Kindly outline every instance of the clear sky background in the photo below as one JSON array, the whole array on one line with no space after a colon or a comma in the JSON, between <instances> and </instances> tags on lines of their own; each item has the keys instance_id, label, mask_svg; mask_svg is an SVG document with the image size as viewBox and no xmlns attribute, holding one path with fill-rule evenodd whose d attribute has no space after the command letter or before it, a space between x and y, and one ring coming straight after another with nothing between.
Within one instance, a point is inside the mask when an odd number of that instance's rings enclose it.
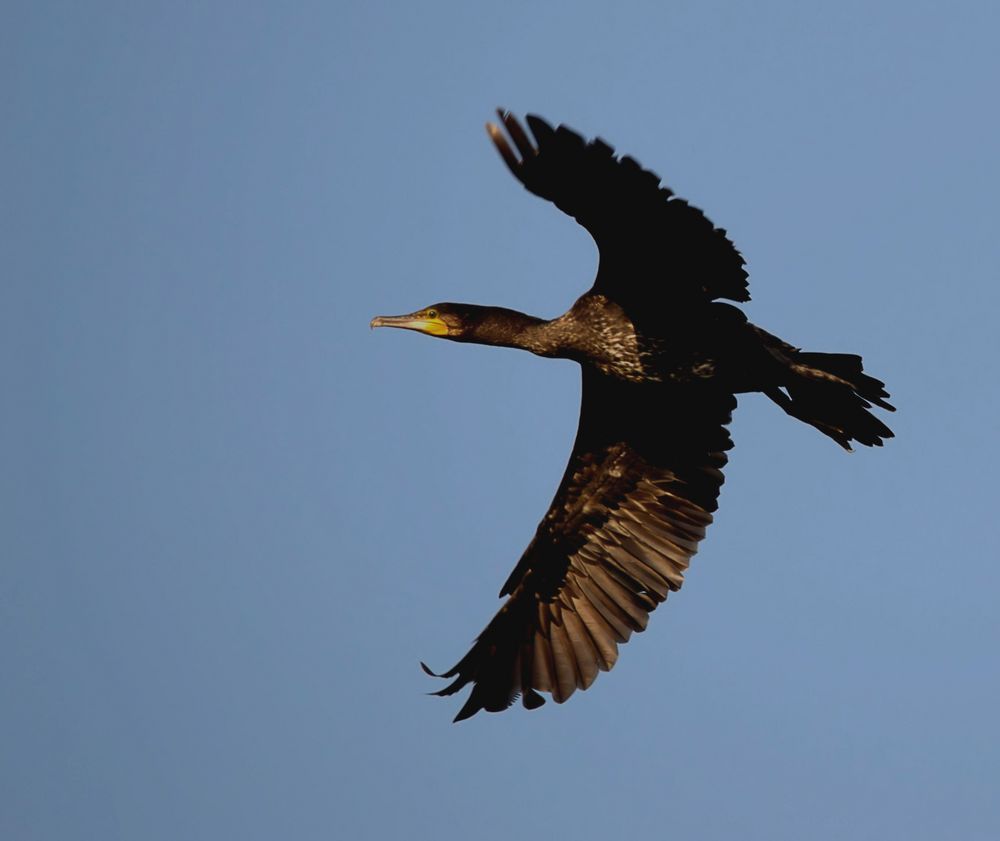
<instances>
[{"instance_id":1,"label":"clear sky background","mask_svg":"<svg viewBox=\"0 0 1000 841\"><path fill-rule=\"evenodd\" d=\"M998 420L999 12L995 2L335 3L9 2L0 16L0 374L3 392L0 486L0 837L13 841L386 838L995 839L1000 836ZM589 691L529 714L519 708L451 725L461 700L424 697L439 686L417 666L450 667L498 607L495 595L532 534L561 476L575 429L580 381L574 364L367 328L370 317L448 300L506 305L551 318L590 286L597 254L585 232L511 179L481 128L497 105L563 122L635 156L729 232L750 263L753 321L808 349L862 353L899 405L888 447L849 454L756 395L741 398L719 515L684 585Z\"/></svg>"}]
</instances>

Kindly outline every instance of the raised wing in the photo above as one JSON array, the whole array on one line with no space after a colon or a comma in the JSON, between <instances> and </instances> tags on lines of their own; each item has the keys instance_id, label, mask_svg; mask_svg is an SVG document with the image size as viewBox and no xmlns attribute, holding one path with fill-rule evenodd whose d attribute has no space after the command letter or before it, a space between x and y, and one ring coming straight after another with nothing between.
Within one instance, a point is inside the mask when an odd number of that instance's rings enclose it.
<instances>
[{"instance_id":1,"label":"raised wing","mask_svg":"<svg viewBox=\"0 0 1000 841\"><path fill-rule=\"evenodd\" d=\"M618 645L646 627L649 613L682 585L684 573L712 519L731 440L725 427L736 404L735 397L702 387L664 388L622 383L585 368L580 427L570 461L556 495L535 536L500 593L510 596L461 661L439 677L455 679L437 695L451 695L472 682L472 693L454 720L466 719L480 710L504 711L520 695L530 710L543 704L542 691L561 704L577 690L589 687L600 671L610 670L618 658Z\"/></svg>"},{"instance_id":2,"label":"raised wing","mask_svg":"<svg viewBox=\"0 0 1000 841\"><path fill-rule=\"evenodd\" d=\"M563 125L555 129L534 114L526 118L533 140L509 112L498 112L514 148L496 124L486 124L491 137L511 172L528 190L548 200L575 219L591 233L600 250L600 267L592 292L606 295L630 311L671 303L704 301L723 298L739 302L750 300L743 258L727 237L724 229L714 227L701 210L674 196L655 173L643 169L632 157L616 157L612 148L599 138L588 141Z\"/></svg>"}]
</instances>

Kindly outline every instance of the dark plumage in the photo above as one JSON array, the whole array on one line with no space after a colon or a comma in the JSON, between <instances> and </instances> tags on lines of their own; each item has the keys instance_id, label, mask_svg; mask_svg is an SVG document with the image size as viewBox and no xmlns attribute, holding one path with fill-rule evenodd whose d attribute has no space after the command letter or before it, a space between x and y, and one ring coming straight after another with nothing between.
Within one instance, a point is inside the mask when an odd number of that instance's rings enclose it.
<instances>
[{"instance_id":1,"label":"dark plumage","mask_svg":"<svg viewBox=\"0 0 1000 841\"><path fill-rule=\"evenodd\" d=\"M741 310L717 300L749 301L744 260L726 236L699 211L661 186L658 177L598 139L588 142L564 126L554 129L538 117L527 116L531 137L508 112L499 113L510 140L492 123L486 128L511 172L528 190L554 203L590 231L600 250L600 266L594 285L564 315L549 322L507 309L442 303L406 316L374 318L372 325L402 327L457 341L522 348L540 355L570 358L582 364L583 392L579 429L565 474L538 531L499 594L509 598L463 659L440 676L454 679L439 695L451 695L471 683L473 690L455 720L508 707L520 695L528 709L543 704L542 691L560 703L615 664L619 644L646 627L649 613L683 583L684 574L713 516L731 443L727 428L739 392L761 391L790 414L814 426L849 450L852 442L878 447L893 433L867 410L874 404L891 411L882 382L863 373L861 357L845 354L805 353L748 322Z\"/></svg>"}]
</instances>

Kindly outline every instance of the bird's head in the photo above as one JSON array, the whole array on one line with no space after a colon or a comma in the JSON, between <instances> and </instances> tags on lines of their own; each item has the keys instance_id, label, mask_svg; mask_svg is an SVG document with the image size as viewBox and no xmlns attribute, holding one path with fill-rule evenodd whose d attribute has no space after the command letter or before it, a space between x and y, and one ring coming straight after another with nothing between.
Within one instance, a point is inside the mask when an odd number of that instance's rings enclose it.
<instances>
[{"instance_id":1,"label":"bird's head","mask_svg":"<svg viewBox=\"0 0 1000 841\"><path fill-rule=\"evenodd\" d=\"M377 316L370 321L371 328L382 327L392 327L412 330L433 336L454 339L463 332L464 323L461 315L454 304L440 303L419 310L409 314L394 316Z\"/></svg>"},{"instance_id":2,"label":"bird's head","mask_svg":"<svg viewBox=\"0 0 1000 841\"><path fill-rule=\"evenodd\" d=\"M505 333L515 330L524 320L537 321L514 311L501 308L445 302L433 305L409 314L397 316L377 316L371 320L370 327L392 327L412 330L433 336L459 341L495 344Z\"/></svg>"}]
</instances>

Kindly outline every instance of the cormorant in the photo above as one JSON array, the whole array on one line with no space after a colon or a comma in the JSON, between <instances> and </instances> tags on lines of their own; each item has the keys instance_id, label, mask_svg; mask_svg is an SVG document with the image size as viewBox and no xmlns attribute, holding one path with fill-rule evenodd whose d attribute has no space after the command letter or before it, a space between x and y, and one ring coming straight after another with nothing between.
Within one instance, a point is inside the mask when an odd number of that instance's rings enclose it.
<instances>
[{"instance_id":1,"label":"cormorant","mask_svg":"<svg viewBox=\"0 0 1000 841\"><path fill-rule=\"evenodd\" d=\"M744 260L729 239L698 210L660 184L659 177L598 139L587 141L564 125L554 129L537 115L526 118L530 136L509 112L497 111L508 136L492 123L487 130L509 170L529 191L552 202L590 232L601 253L595 284L563 315L549 321L501 308L443 302L404 316L375 317L370 326L400 327L455 341L520 348L545 356L575 359L582 368L582 404L576 440L561 484L535 535L499 594L509 597L469 651L454 667L436 677L455 679L436 695L451 695L471 682L472 692L454 720L466 719L480 710L502 711L521 696L526 709L543 705L542 691L560 704L616 663L619 645L646 627L649 613L683 582L684 574L713 516L731 443L727 428L739 392L761 391L792 416L812 425L850 451L852 442L877 447L894 433L867 410L874 404L891 411L882 382L864 373L859 355L804 352L750 323L741 310L717 300L749 301Z\"/></svg>"}]
</instances>

